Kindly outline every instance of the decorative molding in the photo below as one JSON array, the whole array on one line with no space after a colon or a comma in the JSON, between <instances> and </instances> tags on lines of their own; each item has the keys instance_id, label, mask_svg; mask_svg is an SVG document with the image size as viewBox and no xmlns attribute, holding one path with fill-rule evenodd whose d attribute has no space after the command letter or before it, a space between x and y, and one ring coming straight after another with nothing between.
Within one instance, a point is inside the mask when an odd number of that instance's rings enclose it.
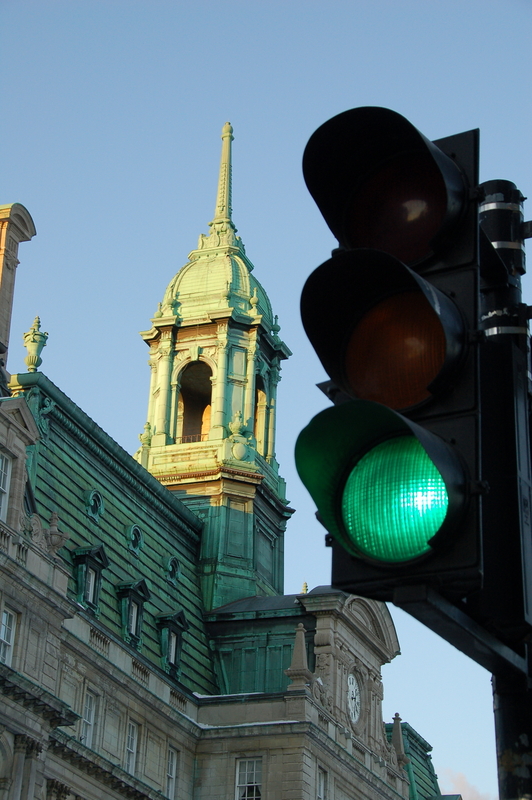
<instances>
[{"instance_id":1,"label":"decorative molding","mask_svg":"<svg viewBox=\"0 0 532 800\"><path fill-rule=\"evenodd\" d=\"M25 707L30 709L40 717L48 720L52 728L64 725L71 725L79 719L79 715L72 711L70 707L46 690L38 686L6 665L0 663L0 691Z\"/></svg>"},{"instance_id":2,"label":"decorative molding","mask_svg":"<svg viewBox=\"0 0 532 800\"><path fill-rule=\"evenodd\" d=\"M46 779L46 796L47 800L66 800L70 793L70 788L66 785L55 779Z\"/></svg>"},{"instance_id":3,"label":"decorative molding","mask_svg":"<svg viewBox=\"0 0 532 800\"><path fill-rule=\"evenodd\" d=\"M132 658L132 677L145 686L148 686L149 682L150 672L145 666L138 661Z\"/></svg>"},{"instance_id":4,"label":"decorative molding","mask_svg":"<svg viewBox=\"0 0 532 800\"><path fill-rule=\"evenodd\" d=\"M108 657L109 653L110 643L110 639L98 630L92 627L90 629L90 645L104 656Z\"/></svg>"},{"instance_id":5,"label":"decorative molding","mask_svg":"<svg viewBox=\"0 0 532 800\"><path fill-rule=\"evenodd\" d=\"M74 738L69 736L62 731L55 731L50 735L49 747L56 755L72 764L78 769L90 774L93 778L118 793L132 800L161 800L162 795L159 790L153 789L126 772L124 770L88 748Z\"/></svg>"},{"instance_id":6,"label":"decorative molding","mask_svg":"<svg viewBox=\"0 0 532 800\"><path fill-rule=\"evenodd\" d=\"M171 689L170 694L170 705L180 711L184 712L186 709L186 704L187 700L185 696L180 693L175 689Z\"/></svg>"}]
</instances>

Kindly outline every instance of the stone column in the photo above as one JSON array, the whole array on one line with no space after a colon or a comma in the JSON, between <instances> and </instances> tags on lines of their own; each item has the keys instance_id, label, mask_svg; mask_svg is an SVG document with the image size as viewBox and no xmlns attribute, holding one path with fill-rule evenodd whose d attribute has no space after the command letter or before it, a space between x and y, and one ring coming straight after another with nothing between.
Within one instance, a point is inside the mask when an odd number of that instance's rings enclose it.
<instances>
[{"instance_id":1,"label":"stone column","mask_svg":"<svg viewBox=\"0 0 532 800\"><path fill-rule=\"evenodd\" d=\"M177 435L177 420L178 402L180 390L180 382L176 379L171 381L170 409L169 435L171 443L175 443Z\"/></svg>"},{"instance_id":2,"label":"stone column","mask_svg":"<svg viewBox=\"0 0 532 800\"><path fill-rule=\"evenodd\" d=\"M216 382L213 395L213 412L212 417L213 421L209 437L211 439L224 439L226 434L225 427L225 400L227 379L228 345L226 331L222 336L220 336L218 343L217 374Z\"/></svg>"},{"instance_id":3,"label":"stone column","mask_svg":"<svg viewBox=\"0 0 532 800\"><path fill-rule=\"evenodd\" d=\"M248 429L253 431L254 415L255 378L256 350L254 343L247 351L247 358L246 375L247 381L245 394L244 417L244 423Z\"/></svg>"},{"instance_id":4,"label":"stone column","mask_svg":"<svg viewBox=\"0 0 532 800\"><path fill-rule=\"evenodd\" d=\"M23 800L34 800L38 756L42 751L42 745L35 740L27 737L26 758L24 769L24 777L22 789L22 796Z\"/></svg>"},{"instance_id":5,"label":"stone column","mask_svg":"<svg viewBox=\"0 0 532 800\"><path fill-rule=\"evenodd\" d=\"M159 393L157 398L155 428L155 433L152 439L152 444L156 445L163 445L167 444L168 425L168 404L170 384L170 374L172 354L171 353L171 344L168 340L169 333L165 332L166 341L161 345L159 351L161 355L158 365L158 381Z\"/></svg>"},{"instance_id":6,"label":"stone column","mask_svg":"<svg viewBox=\"0 0 532 800\"><path fill-rule=\"evenodd\" d=\"M271 388L269 409L268 432L268 443L266 457L269 462L275 457L275 438L276 416L276 401L277 385L280 381L279 368L274 366L271 371Z\"/></svg>"},{"instance_id":7,"label":"stone column","mask_svg":"<svg viewBox=\"0 0 532 800\"><path fill-rule=\"evenodd\" d=\"M2 354L8 349L16 270L19 263L18 256L18 246L20 242L29 241L36 233L33 221L27 210L19 204L14 204L0 207L0 341Z\"/></svg>"},{"instance_id":8,"label":"stone column","mask_svg":"<svg viewBox=\"0 0 532 800\"><path fill-rule=\"evenodd\" d=\"M26 735L15 735L14 740L14 754L12 772L12 785L11 800L21 800L21 796L24 773L24 766L26 757L27 739Z\"/></svg>"},{"instance_id":9,"label":"stone column","mask_svg":"<svg viewBox=\"0 0 532 800\"><path fill-rule=\"evenodd\" d=\"M150 368L150 378L149 395L147 419L153 429L155 421L154 395L157 372L157 364L153 355L148 361L148 364Z\"/></svg>"}]
</instances>

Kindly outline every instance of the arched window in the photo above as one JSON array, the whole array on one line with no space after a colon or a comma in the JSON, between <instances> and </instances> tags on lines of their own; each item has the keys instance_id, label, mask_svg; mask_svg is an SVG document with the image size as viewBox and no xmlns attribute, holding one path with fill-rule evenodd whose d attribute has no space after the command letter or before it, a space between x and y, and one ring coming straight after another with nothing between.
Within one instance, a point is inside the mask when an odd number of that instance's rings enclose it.
<instances>
[{"instance_id":1,"label":"arched window","mask_svg":"<svg viewBox=\"0 0 532 800\"><path fill-rule=\"evenodd\" d=\"M181 376L181 398L183 409L182 443L206 440L207 438L211 422L211 370L206 363L197 360L186 367Z\"/></svg>"}]
</instances>

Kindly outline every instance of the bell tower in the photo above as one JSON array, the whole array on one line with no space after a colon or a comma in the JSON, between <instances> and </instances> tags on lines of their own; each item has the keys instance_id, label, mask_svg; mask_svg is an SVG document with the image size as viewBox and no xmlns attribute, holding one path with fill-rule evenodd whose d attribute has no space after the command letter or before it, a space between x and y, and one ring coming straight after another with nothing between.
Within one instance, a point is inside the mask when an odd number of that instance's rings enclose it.
<instances>
[{"instance_id":1,"label":"bell tower","mask_svg":"<svg viewBox=\"0 0 532 800\"><path fill-rule=\"evenodd\" d=\"M136 458L171 491L204 520L200 564L204 601L207 611L246 596L281 594L283 590L284 528L291 514L275 454L276 405L281 362L292 354L279 337L279 327L266 292L252 274L253 268L232 219L231 198L232 183L231 164L233 129L227 122L222 129L222 151L215 212L208 235L200 234L197 248L189 254L188 261L170 282L154 316L151 329L141 334L149 347L151 374L147 420Z\"/></svg>"}]
</instances>

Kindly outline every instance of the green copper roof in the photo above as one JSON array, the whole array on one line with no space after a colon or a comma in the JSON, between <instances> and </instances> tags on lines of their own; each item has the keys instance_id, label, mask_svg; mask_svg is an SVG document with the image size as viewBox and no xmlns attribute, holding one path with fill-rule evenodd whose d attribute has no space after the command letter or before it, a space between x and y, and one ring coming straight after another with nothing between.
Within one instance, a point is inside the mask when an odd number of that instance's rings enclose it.
<instances>
[{"instance_id":1,"label":"green copper roof","mask_svg":"<svg viewBox=\"0 0 532 800\"><path fill-rule=\"evenodd\" d=\"M406 722L402 722L401 727L405 754L409 760L404 767L408 774L410 782L410 800L429 800L441 797L441 793L430 753L432 746L416 731ZM387 738L391 741L393 727L393 723L386 723Z\"/></svg>"}]
</instances>

